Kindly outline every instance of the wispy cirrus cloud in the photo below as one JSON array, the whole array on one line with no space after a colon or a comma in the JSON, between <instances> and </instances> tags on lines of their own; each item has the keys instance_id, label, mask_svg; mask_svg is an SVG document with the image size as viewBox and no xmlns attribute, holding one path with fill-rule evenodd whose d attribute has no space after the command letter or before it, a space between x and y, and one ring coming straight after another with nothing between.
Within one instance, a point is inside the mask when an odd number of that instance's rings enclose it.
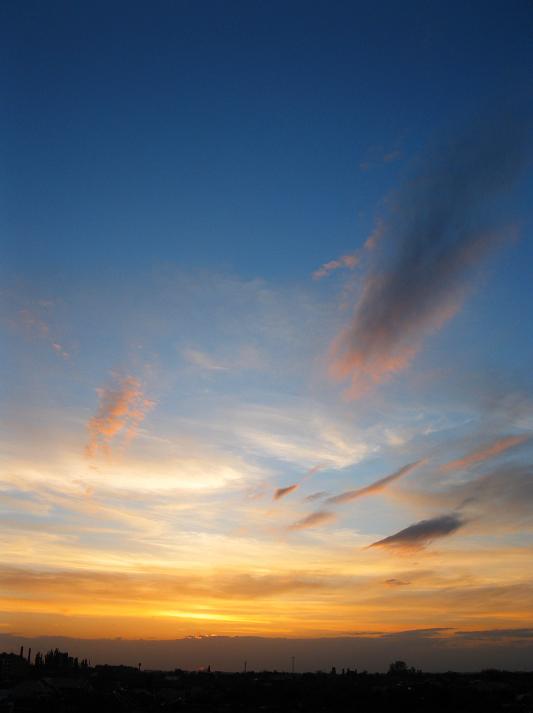
<instances>
[{"instance_id":1,"label":"wispy cirrus cloud","mask_svg":"<svg viewBox=\"0 0 533 713\"><path fill-rule=\"evenodd\" d=\"M325 491L318 491L316 492L311 494L307 496L306 495L305 501L310 502L320 499L327 496L329 494Z\"/></svg>"},{"instance_id":2,"label":"wispy cirrus cloud","mask_svg":"<svg viewBox=\"0 0 533 713\"><path fill-rule=\"evenodd\" d=\"M36 308L26 308L20 309L14 322L22 327L27 333L48 344L53 351L59 356L65 360L69 359L70 355L64 345L60 343L52 328L46 319L38 313L52 306L53 303L46 302L41 303L37 303Z\"/></svg>"},{"instance_id":3,"label":"wispy cirrus cloud","mask_svg":"<svg viewBox=\"0 0 533 713\"><path fill-rule=\"evenodd\" d=\"M352 270L358 265L360 258L358 252L353 252L355 253L346 254L337 259L332 260L325 263L312 273L313 279L318 280L327 276L332 272L340 268L346 268Z\"/></svg>"},{"instance_id":4,"label":"wispy cirrus cloud","mask_svg":"<svg viewBox=\"0 0 533 713\"><path fill-rule=\"evenodd\" d=\"M287 528L289 530L294 531L306 529L329 523L336 519L336 515L328 511L318 511L307 516L295 522Z\"/></svg>"},{"instance_id":5,"label":"wispy cirrus cloud","mask_svg":"<svg viewBox=\"0 0 533 713\"><path fill-rule=\"evenodd\" d=\"M331 375L340 380L349 379L351 383L348 394L354 398L407 368L429 334L438 330L457 313L471 287L473 274L493 247L503 241L502 231L487 229L481 218L483 208L513 186L524 162L526 132L525 121L508 117L485 117L482 125L473 126L459 138L446 144L440 152L434 152L397 194L384 229L384 236L388 251L382 250L364 282L351 324L334 340L331 349Z\"/></svg>"},{"instance_id":6,"label":"wispy cirrus cloud","mask_svg":"<svg viewBox=\"0 0 533 713\"><path fill-rule=\"evenodd\" d=\"M365 241L362 248L351 253L346 254L337 259L332 260L325 263L312 273L313 280L319 280L327 276L334 271L343 268L354 270L362 261L365 252L374 250L383 235L385 226L384 221L380 218L376 222L375 228Z\"/></svg>"},{"instance_id":7,"label":"wispy cirrus cloud","mask_svg":"<svg viewBox=\"0 0 533 713\"><path fill-rule=\"evenodd\" d=\"M330 505L337 505L347 503L362 497L380 492L384 490L393 482L408 474L421 465L426 462L424 458L409 464L408 464L391 474L374 482L367 486L352 490L347 491L336 496L328 498L326 502Z\"/></svg>"},{"instance_id":8,"label":"wispy cirrus cloud","mask_svg":"<svg viewBox=\"0 0 533 713\"><path fill-rule=\"evenodd\" d=\"M457 514L453 513L443 515L416 523L390 536L371 544L370 547L378 547L395 548L408 550L415 549L420 549L425 547L435 540L452 534L464 525L466 521Z\"/></svg>"},{"instance_id":9,"label":"wispy cirrus cloud","mask_svg":"<svg viewBox=\"0 0 533 713\"><path fill-rule=\"evenodd\" d=\"M487 444L483 447L467 454L461 458L450 461L441 466L441 470L445 472L467 468L471 466L494 458L510 449L522 444L532 439L531 434L523 434L521 435L503 437Z\"/></svg>"},{"instance_id":10,"label":"wispy cirrus cloud","mask_svg":"<svg viewBox=\"0 0 533 713\"><path fill-rule=\"evenodd\" d=\"M145 397L142 390L140 381L132 376L123 376L115 375L115 388L103 387L96 390L99 397L99 407L96 415L89 420L87 427L89 434L89 441L86 446L85 452L87 457L94 457L100 452L109 453L112 441L119 435L123 435L123 442L127 442L136 435L138 426L143 420L148 410L152 408L154 403Z\"/></svg>"},{"instance_id":11,"label":"wispy cirrus cloud","mask_svg":"<svg viewBox=\"0 0 533 713\"><path fill-rule=\"evenodd\" d=\"M288 495L293 492L301 486L301 484L318 472L326 467L326 464L322 463L319 463L308 470L303 478L298 482L286 487L276 489L274 496L274 500L277 500Z\"/></svg>"},{"instance_id":12,"label":"wispy cirrus cloud","mask_svg":"<svg viewBox=\"0 0 533 713\"><path fill-rule=\"evenodd\" d=\"M193 366L210 371L226 371L228 367L220 363L207 353L196 349L188 348L183 350L183 356Z\"/></svg>"}]
</instances>

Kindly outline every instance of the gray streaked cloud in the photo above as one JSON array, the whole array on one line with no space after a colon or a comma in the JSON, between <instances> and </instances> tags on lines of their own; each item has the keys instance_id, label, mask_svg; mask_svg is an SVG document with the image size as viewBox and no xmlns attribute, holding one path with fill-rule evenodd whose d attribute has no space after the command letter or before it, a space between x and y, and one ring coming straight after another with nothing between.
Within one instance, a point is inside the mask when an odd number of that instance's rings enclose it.
<instances>
[{"instance_id":1,"label":"gray streaked cloud","mask_svg":"<svg viewBox=\"0 0 533 713\"><path fill-rule=\"evenodd\" d=\"M351 379L350 395L355 397L406 368L420 349L426 336L440 329L460 308L472 284L472 277L491 249L502 242L503 232L497 228L487 229L485 213L489 213L497 199L513 187L524 163L527 122L513 114L491 116L485 112L482 122L473 125L461 135L430 154L394 197L377 260L364 282L351 324L338 337L332 345L331 372L337 379Z\"/></svg>"},{"instance_id":2,"label":"gray streaked cloud","mask_svg":"<svg viewBox=\"0 0 533 713\"><path fill-rule=\"evenodd\" d=\"M310 502L320 499L328 495L327 491L320 491L313 493L305 497L305 501Z\"/></svg>"}]
</instances>

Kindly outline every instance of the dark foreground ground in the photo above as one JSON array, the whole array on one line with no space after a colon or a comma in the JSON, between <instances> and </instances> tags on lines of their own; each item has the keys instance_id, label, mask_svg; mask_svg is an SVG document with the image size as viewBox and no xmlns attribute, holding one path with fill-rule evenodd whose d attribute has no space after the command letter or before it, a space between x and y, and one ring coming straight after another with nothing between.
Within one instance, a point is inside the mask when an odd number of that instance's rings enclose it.
<instances>
[{"instance_id":1,"label":"dark foreground ground","mask_svg":"<svg viewBox=\"0 0 533 713\"><path fill-rule=\"evenodd\" d=\"M406 669L384 674L371 674L352 671L296 674L269 672L227 673L205 672L147 672L128 667L109 666L62 668L26 666L22 671L6 664L0 684L0 713L20 713L37 711L44 713L89 712L105 713L171 711L187 713L230 712L338 712L362 713L369 712L470 713L500 711L511 713L533 713L533 673L493 671L466 674L452 673L429 674Z\"/></svg>"}]
</instances>

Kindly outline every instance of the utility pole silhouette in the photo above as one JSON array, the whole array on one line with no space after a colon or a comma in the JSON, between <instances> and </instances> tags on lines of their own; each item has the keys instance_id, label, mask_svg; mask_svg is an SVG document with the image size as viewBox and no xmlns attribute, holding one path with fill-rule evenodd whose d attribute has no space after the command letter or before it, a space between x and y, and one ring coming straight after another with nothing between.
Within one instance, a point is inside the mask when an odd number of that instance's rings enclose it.
<instances>
[{"instance_id":1,"label":"utility pole silhouette","mask_svg":"<svg viewBox=\"0 0 533 713\"><path fill-rule=\"evenodd\" d=\"M245 659L244 663L243 672L246 673L247 671L247 662Z\"/></svg>"}]
</instances>

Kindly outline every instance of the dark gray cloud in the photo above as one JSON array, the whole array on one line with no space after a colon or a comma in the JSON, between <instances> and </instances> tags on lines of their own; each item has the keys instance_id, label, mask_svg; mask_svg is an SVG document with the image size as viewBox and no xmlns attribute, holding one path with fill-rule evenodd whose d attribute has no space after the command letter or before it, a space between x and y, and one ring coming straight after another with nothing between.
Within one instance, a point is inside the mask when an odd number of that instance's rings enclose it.
<instances>
[{"instance_id":1,"label":"dark gray cloud","mask_svg":"<svg viewBox=\"0 0 533 713\"><path fill-rule=\"evenodd\" d=\"M458 311L469 288L473 274L490 249L502 242L501 216L496 217L496 201L512 188L520 174L526 152L527 121L515 114L484 115L482 119L457 138L448 141L430 153L392 200L390 214L384 225L384 236L373 268L367 276L351 324L335 341L332 351L332 373L339 378L351 378L351 393L354 397L406 367L419 350L426 335L438 329Z\"/></svg>"},{"instance_id":2,"label":"dark gray cloud","mask_svg":"<svg viewBox=\"0 0 533 713\"><path fill-rule=\"evenodd\" d=\"M457 514L452 513L421 521L406 528L388 537L374 543L369 547L397 547L409 549L424 547L429 544L434 540L452 534L465 524L465 520Z\"/></svg>"},{"instance_id":3,"label":"dark gray cloud","mask_svg":"<svg viewBox=\"0 0 533 713\"><path fill-rule=\"evenodd\" d=\"M430 638L439 637L453 630L449 627L433 627L431 628L418 629L410 630L406 630L394 632L386 632L382 634L383 638Z\"/></svg>"},{"instance_id":4,"label":"dark gray cloud","mask_svg":"<svg viewBox=\"0 0 533 713\"><path fill-rule=\"evenodd\" d=\"M454 633L454 636L463 639L486 640L498 640L518 639L533 640L533 628L515 628L511 629L480 630L472 631L458 631Z\"/></svg>"}]
</instances>

